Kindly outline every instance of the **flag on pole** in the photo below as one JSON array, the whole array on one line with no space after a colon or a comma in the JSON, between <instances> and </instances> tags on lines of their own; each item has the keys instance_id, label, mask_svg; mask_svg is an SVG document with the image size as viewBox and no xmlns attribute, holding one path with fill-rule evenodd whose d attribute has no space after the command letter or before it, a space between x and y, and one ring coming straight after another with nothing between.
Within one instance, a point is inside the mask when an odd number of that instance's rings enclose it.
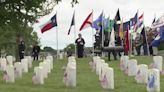
<instances>
[{"instance_id":1,"label":"flag on pole","mask_svg":"<svg viewBox=\"0 0 164 92\"><path fill-rule=\"evenodd\" d=\"M156 38L152 41L151 45L154 47L158 47L159 46L161 41L164 41L164 26L160 27L159 31L160 29L159 33Z\"/></svg>"},{"instance_id":2,"label":"flag on pole","mask_svg":"<svg viewBox=\"0 0 164 92\"><path fill-rule=\"evenodd\" d=\"M144 26L141 32L142 37L143 35L143 42L146 43L147 43L146 35L145 30Z\"/></svg>"},{"instance_id":3,"label":"flag on pole","mask_svg":"<svg viewBox=\"0 0 164 92\"><path fill-rule=\"evenodd\" d=\"M104 22L104 28L106 32L110 32L109 27L110 29L110 18L109 17L105 19Z\"/></svg>"},{"instance_id":4,"label":"flag on pole","mask_svg":"<svg viewBox=\"0 0 164 92\"><path fill-rule=\"evenodd\" d=\"M103 11L98 18L92 23L92 27L96 29L96 30L100 30L102 25L103 17Z\"/></svg>"},{"instance_id":5,"label":"flag on pole","mask_svg":"<svg viewBox=\"0 0 164 92\"><path fill-rule=\"evenodd\" d=\"M109 27L109 31L111 32L114 26L114 20L110 20Z\"/></svg>"},{"instance_id":6,"label":"flag on pole","mask_svg":"<svg viewBox=\"0 0 164 92\"><path fill-rule=\"evenodd\" d=\"M76 25L75 24L75 13L74 11L73 15L70 27L68 31L68 34L69 36L72 26Z\"/></svg>"},{"instance_id":7,"label":"flag on pole","mask_svg":"<svg viewBox=\"0 0 164 92\"><path fill-rule=\"evenodd\" d=\"M93 12L91 12L87 17L83 23L80 28L80 31L88 27L92 26L93 21L93 17L91 16L93 16Z\"/></svg>"},{"instance_id":8,"label":"flag on pole","mask_svg":"<svg viewBox=\"0 0 164 92\"><path fill-rule=\"evenodd\" d=\"M155 16L153 20L152 23L152 24L155 23L156 19L156 17Z\"/></svg>"},{"instance_id":9,"label":"flag on pole","mask_svg":"<svg viewBox=\"0 0 164 92\"><path fill-rule=\"evenodd\" d=\"M119 33L120 39L123 39L124 37L123 25L123 21L121 19L120 29Z\"/></svg>"},{"instance_id":10,"label":"flag on pole","mask_svg":"<svg viewBox=\"0 0 164 92\"><path fill-rule=\"evenodd\" d=\"M113 20L117 21L120 21L121 20L120 15L119 9L118 8L116 15L115 14L115 19Z\"/></svg>"},{"instance_id":11,"label":"flag on pole","mask_svg":"<svg viewBox=\"0 0 164 92\"><path fill-rule=\"evenodd\" d=\"M129 28L128 26L125 36L124 46L125 52L125 53L129 54L128 53L130 47L129 44L130 46L129 37Z\"/></svg>"},{"instance_id":12,"label":"flag on pole","mask_svg":"<svg viewBox=\"0 0 164 92\"><path fill-rule=\"evenodd\" d=\"M42 34L43 33L51 29L52 28L57 26L57 18L56 14L44 25L41 29Z\"/></svg>"},{"instance_id":13,"label":"flag on pole","mask_svg":"<svg viewBox=\"0 0 164 92\"><path fill-rule=\"evenodd\" d=\"M110 38L109 47L115 47L115 35L114 30L112 30Z\"/></svg>"},{"instance_id":14,"label":"flag on pole","mask_svg":"<svg viewBox=\"0 0 164 92\"><path fill-rule=\"evenodd\" d=\"M132 21L133 30L136 31L138 28L138 12L137 12L134 17Z\"/></svg>"},{"instance_id":15,"label":"flag on pole","mask_svg":"<svg viewBox=\"0 0 164 92\"><path fill-rule=\"evenodd\" d=\"M140 17L139 15L138 22L138 28L139 28L143 25L144 19L144 12Z\"/></svg>"},{"instance_id":16,"label":"flag on pole","mask_svg":"<svg viewBox=\"0 0 164 92\"><path fill-rule=\"evenodd\" d=\"M118 25L117 21L118 22L121 20L120 15L119 9L118 9L114 19L114 30L116 31L120 31L118 30L117 29L117 23Z\"/></svg>"},{"instance_id":17,"label":"flag on pole","mask_svg":"<svg viewBox=\"0 0 164 92\"><path fill-rule=\"evenodd\" d=\"M162 26L164 26L164 13L159 19L152 24L151 28L158 28Z\"/></svg>"}]
</instances>

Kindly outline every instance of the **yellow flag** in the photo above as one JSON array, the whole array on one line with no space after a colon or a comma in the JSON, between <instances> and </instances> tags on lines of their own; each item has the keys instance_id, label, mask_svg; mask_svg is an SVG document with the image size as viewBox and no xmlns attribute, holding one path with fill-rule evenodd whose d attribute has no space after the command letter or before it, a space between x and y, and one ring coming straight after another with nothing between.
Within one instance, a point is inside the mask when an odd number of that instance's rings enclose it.
<instances>
[{"instance_id":1,"label":"yellow flag","mask_svg":"<svg viewBox=\"0 0 164 92\"><path fill-rule=\"evenodd\" d=\"M120 28L119 33L120 39L123 39L124 38L123 25L123 21L121 20Z\"/></svg>"}]
</instances>

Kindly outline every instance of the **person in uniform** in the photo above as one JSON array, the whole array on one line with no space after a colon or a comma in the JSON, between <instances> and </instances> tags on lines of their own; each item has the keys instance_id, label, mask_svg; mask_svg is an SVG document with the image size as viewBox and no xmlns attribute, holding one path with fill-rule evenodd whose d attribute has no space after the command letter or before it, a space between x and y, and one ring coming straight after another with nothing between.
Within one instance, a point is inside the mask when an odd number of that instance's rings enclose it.
<instances>
[{"instance_id":1,"label":"person in uniform","mask_svg":"<svg viewBox=\"0 0 164 92\"><path fill-rule=\"evenodd\" d=\"M85 42L84 39L83 39L81 34L78 34L78 37L75 42L77 50L77 54L78 58L82 58L83 57L84 49Z\"/></svg>"},{"instance_id":2,"label":"person in uniform","mask_svg":"<svg viewBox=\"0 0 164 92\"><path fill-rule=\"evenodd\" d=\"M35 44L32 51L33 57L34 62L36 60L38 60L38 58L40 50L40 46L36 45Z\"/></svg>"},{"instance_id":3,"label":"person in uniform","mask_svg":"<svg viewBox=\"0 0 164 92\"><path fill-rule=\"evenodd\" d=\"M20 61L22 61L20 60L24 58L25 50L25 42L24 42L22 37L19 37L18 50L19 57Z\"/></svg>"},{"instance_id":4,"label":"person in uniform","mask_svg":"<svg viewBox=\"0 0 164 92\"><path fill-rule=\"evenodd\" d=\"M143 36L138 33L137 34L135 40L135 45L138 57L140 54L141 47L143 44Z\"/></svg>"},{"instance_id":5,"label":"person in uniform","mask_svg":"<svg viewBox=\"0 0 164 92\"><path fill-rule=\"evenodd\" d=\"M115 46L121 46L122 42L121 44L121 39L118 32L116 32L115 35ZM119 52L117 52L116 56L118 54L121 58L121 53Z\"/></svg>"}]
</instances>

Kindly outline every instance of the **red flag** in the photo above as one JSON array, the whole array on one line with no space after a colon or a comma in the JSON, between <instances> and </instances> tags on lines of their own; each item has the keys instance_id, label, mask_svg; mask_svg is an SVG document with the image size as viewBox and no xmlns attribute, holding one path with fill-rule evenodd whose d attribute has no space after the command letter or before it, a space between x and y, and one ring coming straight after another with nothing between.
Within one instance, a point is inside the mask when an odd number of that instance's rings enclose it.
<instances>
[{"instance_id":1,"label":"red flag","mask_svg":"<svg viewBox=\"0 0 164 92\"><path fill-rule=\"evenodd\" d=\"M126 53L128 54L129 48L130 47L129 44L129 27L128 26L125 36L124 46L125 52Z\"/></svg>"},{"instance_id":2,"label":"red flag","mask_svg":"<svg viewBox=\"0 0 164 92\"><path fill-rule=\"evenodd\" d=\"M43 33L47 31L56 26L57 26L57 21L56 14L55 14L48 23L46 23L41 29L42 34Z\"/></svg>"},{"instance_id":3,"label":"red flag","mask_svg":"<svg viewBox=\"0 0 164 92\"><path fill-rule=\"evenodd\" d=\"M93 13L92 11L88 16L83 23L80 28L80 32L83 28L84 29L88 27L92 26L93 18L92 19Z\"/></svg>"}]
</instances>

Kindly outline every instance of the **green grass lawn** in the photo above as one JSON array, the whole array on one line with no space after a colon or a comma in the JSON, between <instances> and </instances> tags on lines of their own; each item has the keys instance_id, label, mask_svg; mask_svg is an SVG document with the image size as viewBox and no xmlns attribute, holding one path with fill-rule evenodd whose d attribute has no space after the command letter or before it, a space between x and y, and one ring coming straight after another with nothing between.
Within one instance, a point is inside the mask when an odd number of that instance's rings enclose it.
<instances>
[{"instance_id":1,"label":"green grass lawn","mask_svg":"<svg viewBox=\"0 0 164 92\"><path fill-rule=\"evenodd\" d=\"M67 64L67 60L66 59L62 60L55 60L54 63L54 68L51 73L52 74L49 74L47 79L45 79L45 84L43 85L35 85L33 84L31 79L33 74L33 69L32 67L29 71L29 73L24 73L22 79L18 79L14 82L16 83L4 83L6 82L2 80L2 72L0 72L0 92L146 92L146 85L144 84L137 84L134 79L134 77L130 77L126 75L120 70L119 65L119 61L108 61L107 58L104 58L109 65L110 66L114 68L114 73L115 89L113 90L105 90L102 88L98 79L98 77L95 72L91 72L90 66L89 65L89 61L91 61L91 58L85 58L81 59L77 59L77 87L75 88L69 88L65 87L65 86L62 80L63 80L63 71L62 69L63 65ZM152 61L152 57L141 56L139 57L132 57L138 60L138 64L150 64ZM161 87L161 92L164 92L164 75L161 75L161 81L160 79ZM38 65L39 62L33 62L33 67Z\"/></svg>"}]
</instances>

